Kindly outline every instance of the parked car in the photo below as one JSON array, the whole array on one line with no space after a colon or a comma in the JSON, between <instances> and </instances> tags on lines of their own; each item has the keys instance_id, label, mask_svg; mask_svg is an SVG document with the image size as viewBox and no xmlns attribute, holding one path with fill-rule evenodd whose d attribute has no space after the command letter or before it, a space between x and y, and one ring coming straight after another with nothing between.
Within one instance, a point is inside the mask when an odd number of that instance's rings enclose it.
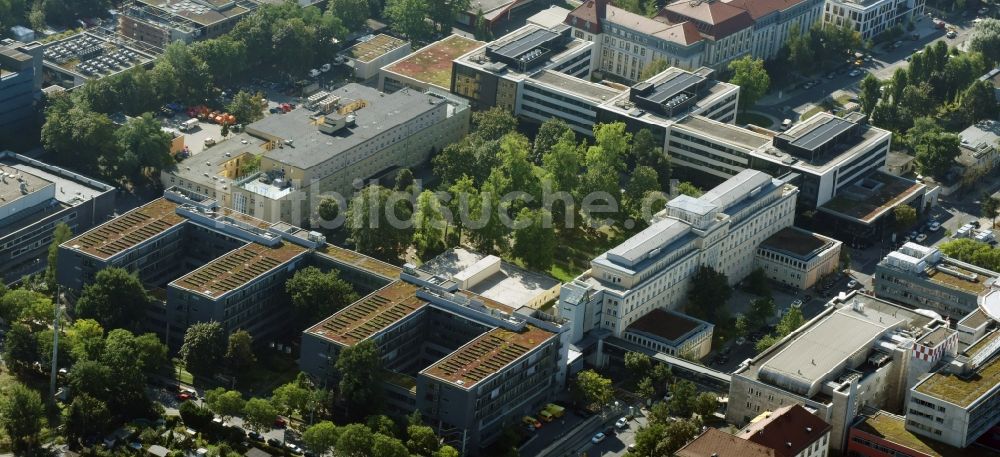
<instances>
[{"instance_id":1,"label":"parked car","mask_svg":"<svg viewBox=\"0 0 1000 457\"><path fill-rule=\"evenodd\" d=\"M271 438L267 440L267 444L273 447L280 447L281 445L281 441L277 439L273 438Z\"/></svg>"},{"instance_id":2,"label":"parked car","mask_svg":"<svg viewBox=\"0 0 1000 457\"><path fill-rule=\"evenodd\" d=\"M957 37L957 35L956 31L952 30L947 32L946 37L950 39L953 39Z\"/></svg>"},{"instance_id":3,"label":"parked car","mask_svg":"<svg viewBox=\"0 0 1000 457\"><path fill-rule=\"evenodd\" d=\"M619 429L623 429L628 427L628 422L626 418L624 417L620 417L615 423L615 427Z\"/></svg>"},{"instance_id":4,"label":"parked car","mask_svg":"<svg viewBox=\"0 0 1000 457\"><path fill-rule=\"evenodd\" d=\"M274 426L277 428L283 428L287 426L287 424L286 420L280 417L277 417L274 422Z\"/></svg>"},{"instance_id":5,"label":"parked car","mask_svg":"<svg viewBox=\"0 0 1000 457\"><path fill-rule=\"evenodd\" d=\"M858 287L858 283L857 281L852 279L847 283L847 287L851 289L854 289Z\"/></svg>"},{"instance_id":6,"label":"parked car","mask_svg":"<svg viewBox=\"0 0 1000 457\"><path fill-rule=\"evenodd\" d=\"M591 439L591 440L593 444L597 444L605 440L606 439L606 435L602 432L598 432L598 433L594 435Z\"/></svg>"},{"instance_id":7,"label":"parked car","mask_svg":"<svg viewBox=\"0 0 1000 457\"><path fill-rule=\"evenodd\" d=\"M191 395L186 392L182 392L178 394L177 393L176 398L177 400L183 402L183 401L187 401L191 399Z\"/></svg>"},{"instance_id":8,"label":"parked car","mask_svg":"<svg viewBox=\"0 0 1000 457\"><path fill-rule=\"evenodd\" d=\"M321 73L318 69L311 69L308 74L309 74L309 77L314 78L318 77Z\"/></svg>"},{"instance_id":9,"label":"parked car","mask_svg":"<svg viewBox=\"0 0 1000 457\"><path fill-rule=\"evenodd\" d=\"M853 70L852 70L847 74L851 77L856 77L862 74L863 73L861 70L855 69Z\"/></svg>"},{"instance_id":10,"label":"parked car","mask_svg":"<svg viewBox=\"0 0 1000 457\"><path fill-rule=\"evenodd\" d=\"M328 63L324 64L318 69L323 73L325 73L327 72L331 69L331 65Z\"/></svg>"},{"instance_id":11,"label":"parked car","mask_svg":"<svg viewBox=\"0 0 1000 457\"><path fill-rule=\"evenodd\" d=\"M929 223L928 229L929 231L934 232L938 231L940 229L940 225L941 224L936 221Z\"/></svg>"},{"instance_id":12,"label":"parked car","mask_svg":"<svg viewBox=\"0 0 1000 457\"><path fill-rule=\"evenodd\" d=\"M919 243L920 243L924 242L927 238L927 235L922 233L920 233L915 237L915 241Z\"/></svg>"},{"instance_id":13,"label":"parked car","mask_svg":"<svg viewBox=\"0 0 1000 457\"><path fill-rule=\"evenodd\" d=\"M255 441L263 441L263 435L255 431L249 431L247 434L248 438L249 438Z\"/></svg>"},{"instance_id":14,"label":"parked car","mask_svg":"<svg viewBox=\"0 0 1000 457\"><path fill-rule=\"evenodd\" d=\"M803 303L804 302L800 299L796 299L791 303L791 307L795 309L799 309L802 307Z\"/></svg>"},{"instance_id":15,"label":"parked car","mask_svg":"<svg viewBox=\"0 0 1000 457\"><path fill-rule=\"evenodd\" d=\"M736 339L735 342L736 345L741 346L746 343L746 338L741 336Z\"/></svg>"},{"instance_id":16,"label":"parked car","mask_svg":"<svg viewBox=\"0 0 1000 457\"><path fill-rule=\"evenodd\" d=\"M542 423L533 417L529 416L524 416L522 419L522 423L526 424L524 425L529 425L537 429L542 427Z\"/></svg>"}]
</instances>

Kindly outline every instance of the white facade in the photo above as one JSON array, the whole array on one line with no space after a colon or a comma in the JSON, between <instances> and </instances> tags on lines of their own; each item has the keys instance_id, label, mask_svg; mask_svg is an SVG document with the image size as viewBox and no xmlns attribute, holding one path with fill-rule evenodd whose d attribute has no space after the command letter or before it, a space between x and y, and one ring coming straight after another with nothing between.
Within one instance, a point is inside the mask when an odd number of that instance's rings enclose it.
<instances>
[{"instance_id":1,"label":"white facade","mask_svg":"<svg viewBox=\"0 0 1000 457\"><path fill-rule=\"evenodd\" d=\"M898 24L903 28L909 20L913 20L923 14L925 0L873 0L869 1L847 0L827 0L824 7L823 22L825 26L834 26L841 27L846 25L861 33L863 40L869 40Z\"/></svg>"},{"instance_id":2,"label":"white facade","mask_svg":"<svg viewBox=\"0 0 1000 457\"><path fill-rule=\"evenodd\" d=\"M559 305L560 316L572 319L575 341L592 328L608 329L618 336L632 323L656 308L675 309L686 299L687 288L691 278L701 266L706 266L726 275L732 285L741 280L753 269L754 250L762 241L781 229L793 225L797 189L762 172L746 170L697 199L682 195L670 201L650 227L591 261L591 270L562 288Z\"/></svg>"}]
</instances>

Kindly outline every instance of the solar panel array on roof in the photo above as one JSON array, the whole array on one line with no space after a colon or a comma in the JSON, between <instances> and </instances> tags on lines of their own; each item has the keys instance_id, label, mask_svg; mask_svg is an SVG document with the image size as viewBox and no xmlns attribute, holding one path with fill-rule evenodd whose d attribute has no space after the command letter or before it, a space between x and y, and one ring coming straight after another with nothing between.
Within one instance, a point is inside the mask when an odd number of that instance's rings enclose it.
<instances>
[{"instance_id":1,"label":"solar panel array on roof","mask_svg":"<svg viewBox=\"0 0 1000 457\"><path fill-rule=\"evenodd\" d=\"M318 326L318 330L330 338L348 344L354 344L369 337L426 305L424 301L415 297L416 287L402 282L396 282L384 288L345 308Z\"/></svg>"},{"instance_id":2,"label":"solar panel array on roof","mask_svg":"<svg viewBox=\"0 0 1000 457\"><path fill-rule=\"evenodd\" d=\"M649 96L643 97L655 103L661 104L682 93L687 92L693 92L692 88L704 82L706 78L690 73L684 72L680 72L670 79L655 86L652 93Z\"/></svg>"},{"instance_id":3,"label":"solar panel array on roof","mask_svg":"<svg viewBox=\"0 0 1000 457\"><path fill-rule=\"evenodd\" d=\"M177 280L176 285L195 292L204 293L218 297L228 292L239 288L279 266L298 255L304 253L306 249L291 243L283 243L274 248L254 243L250 243L213 261Z\"/></svg>"},{"instance_id":4,"label":"solar panel array on roof","mask_svg":"<svg viewBox=\"0 0 1000 457\"><path fill-rule=\"evenodd\" d=\"M185 220L175 212L177 205L161 198L129 212L95 228L67 242L68 245L77 246L82 250L100 258L107 259L152 238Z\"/></svg>"},{"instance_id":5,"label":"solar panel array on roof","mask_svg":"<svg viewBox=\"0 0 1000 457\"><path fill-rule=\"evenodd\" d=\"M468 346L454 353L436 367L447 378L457 377L469 384L473 384L499 371L522 355L528 352L529 348L515 342L510 342L505 338L492 334L488 334L478 339Z\"/></svg>"},{"instance_id":6,"label":"solar panel array on roof","mask_svg":"<svg viewBox=\"0 0 1000 457\"><path fill-rule=\"evenodd\" d=\"M803 149L811 151L815 150L826 143L834 139L845 132L851 129L855 124L837 117L831 117L820 125L816 126L804 134L793 140L790 144Z\"/></svg>"},{"instance_id":7,"label":"solar panel array on roof","mask_svg":"<svg viewBox=\"0 0 1000 457\"><path fill-rule=\"evenodd\" d=\"M512 41L496 47L489 48L490 51L500 56L511 59L515 59L521 55L549 41L559 37L559 34L545 29L537 29Z\"/></svg>"}]
</instances>

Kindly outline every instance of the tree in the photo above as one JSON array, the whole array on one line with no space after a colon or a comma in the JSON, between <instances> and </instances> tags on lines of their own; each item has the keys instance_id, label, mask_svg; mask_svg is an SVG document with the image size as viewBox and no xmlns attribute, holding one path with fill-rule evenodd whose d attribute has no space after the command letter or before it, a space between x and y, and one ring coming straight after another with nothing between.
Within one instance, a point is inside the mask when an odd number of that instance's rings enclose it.
<instances>
[{"instance_id":1,"label":"tree","mask_svg":"<svg viewBox=\"0 0 1000 457\"><path fill-rule=\"evenodd\" d=\"M747 317L750 324L755 327L766 325L767 321L773 316L776 311L776 306L772 297L766 296L751 300L749 313Z\"/></svg>"},{"instance_id":2,"label":"tree","mask_svg":"<svg viewBox=\"0 0 1000 457\"><path fill-rule=\"evenodd\" d=\"M0 394L0 425L6 433L11 442L16 455L19 452L34 449L39 445L38 438L44 419L44 408L39 394L35 391L20 383L13 383Z\"/></svg>"},{"instance_id":3,"label":"tree","mask_svg":"<svg viewBox=\"0 0 1000 457\"><path fill-rule=\"evenodd\" d=\"M353 423L340 428L340 436L334 449L336 457L368 457L372 450L373 444L373 434L369 428L363 424Z\"/></svg>"},{"instance_id":4,"label":"tree","mask_svg":"<svg viewBox=\"0 0 1000 457\"><path fill-rule=\"evenodd\" d=\"M625 353L624 362L625 367L631 372L634 377L639 378L647 376L653 365L652 360L648 355L640 352L629 351Z\"/></svg>"},{"instance_id":5,"label":"tree","mask_svg":"<svg viewBox=\"0 0 1000 457\"><path fill-rule=\"evenodd\" d=\"M796 308L790 308L778 323L775 330L778 335L782 337L786 336L800 327L804 323L804 318L800 309Z\"/></svg>"},{"instance_id":6,"label":"tree","mask_svg":"<svg viewBox=\"0 0 1000 457\"><path fill-rule=\"evenodd\" d=\"M264 93L253 93L241 90L234 96L227 109L235 118L237 122L246 125L263 118L263 111L267 108Z\"/></svg>"},{"instance_id":7,"label":"tree","mask_svg":"<svg viewBox=\"0 0 1000 457\"><path fill-rule=\"evenodd\" d=\"M370 12L370 8L368 0L331 0L328 10L333 12L335 16L339 18L347 29L352 30L360 30L369 16Z\"/></svg>"},{"instance_id":8,"label":"tree","mask_svg":"<svg viewBox=\"0 0 1000 457\"><path fill-rule=\"evenodd\" d=\"M114 157L118 151L114 136L114 125L106 115L94 112L84 107L74 105L69 95L58 95L51 98L45 112L45 122L41 131L41 141L44 148L55 155L55 160L60 163L71 164L82 171L96 173L100 172L99 161L106 156Z\"/></svg>"},{"instance_id":9,"label":"tree","mask_svg":"<svg viewBox=\"0 0 1000 457\"><path fill-rule=\"evenodd\" d=\"M339 389L341 398L345 403L349 412L356 417L364 417L368 411L376 411L380 401L381 389L380 384L382 363L378 348L372 340L365 340L355 345L344 349L340 353L335 364L336 371L340 374Z\"/></svg>"},{"instance_id":10,"label":"tree","mask_svg":"<svg viewBox=\"0 0 1000 457\"><path fill-rule=\"evenodd\" d=\"M331 450L338 440L340 436L340 431L335 424L329 421L322 421L307 428L302 435L302 440L306 447L316 455L324 455Z\"/></svg>"},{"instance_id":11,"label":"tree","mask_svg":"<svg viewBox=\"0 0 1000 457\"><path fill-rule=\"evenodd\" d=\"M679 195L687 195L696 198L700 196L704 193L700 188L689 182L685 181L678 184L676 190Z\"/></svg>"},{"instance_id":12,"label":"tree","mask_svg":"<svg viewBox=\"0 0 1000 457\"><path fill-rule=\"evenodd\" d=\"M430 36L432 30L426 19L430 12L430 6L427 0L387 0L384 14L386 18L390 19L394 29L398 32L414 40L423 40Z\"/></svg>"},{"instance_id":13,"label":"tree","mask_svg":"<svg viewBox=\"0 0 1000 457\"><path fill-rule=\"evenodd\" d=\"M95 392L95 397L107 402L110 410L123 413L127 415L142 409L148 400L145 394L145 381L142 370L146 368L141 363L141 355L135 336L126 329L115 329L108 332L105 343L99 363L108 368L107 397L102 397Z\"/></svg>"},{"instance_id":14,"label":"tree","mask_svg":"<svg viewBox=\"0 0 1000 457\"><path fill-rule=\"evenodd\" d=\"M677 416L684 417L689 417L694 410L697 393L697 388L692 382L685 380L681 380L672 385L671 392L672 395L669 401L669 406L672 413Z\"/></svg>"},{"instance_id":15,"label":"tree","mask_svg":"<svg viewBox=\"0 0 1000 457\"><path fill-rule=\"evenodd\" d=\"M636 384L636 394L642 398L651 398L655 396L656 390L650 377L644 377Z\"/></svg>"},{"instance_id":16,"label":"tree","mask_svg":"<svg viewBox=\"0 0 1000 457\"><path fill-rule=\"evenodd\" d=\"M773 335L765 335L759 340L755 343L755 349L758 353L762 352L771 347L775 344L781 340L781 338Z\"/></svg>"},{"instance_id":17,"label":"tree","mask_svg":"<svg viewBox=\"0 0 1000 457\"><path fill-rule=\"evenodd\" d=\"M220 416L225 420L242 414L246 403L243 398L240 392L219 387L205 392L205 400L207 405L212 411Z\"/></svg>"},{"instance_id":18,"label":"tree","mask_svg":"<svg viewBox=\"0 0 1000 457\"><path fill-rule=\"evenodd\" d=\"M578 373L575 387L578 393L585 402L587 406L596 406L602 409L612 399L613 393L611 380L602 376L593 370L585 370Z\"/></svg>"},{"instance_id":19,"label":"tree","mask_svg":"<svg viewBox=\"0 0 1000 457\"><path fill-rule=\"evenodd\" d=\"M71 341L71 354L76 362L86 360L99 360L104 346L104 330L97 321L90 319L79 319L74 322L68 331L68 336Z\"/></svg>"},{"instance_id":20,"label":"tree","mask_svg":"<svg viewBox=\"0 0 1000 457\"><path fill-rule=\"evenodd\" d=\"M282 414L291 415L297 412L301 413L305 411L309 399L310 393L308 389L298 383L293 381L280 386L273 390L272 403Z\"/></svg>"},{"instance_id":21,"label":"tree","mask_svg":"<svg viewBox=\"0 0 1000 457\"><path fill-rule=\"evenodd\" d=\"M432 21L439 25L443 32L450 33L452 26L456 19L457 15L467 10L470 6L470 0L429 0L429 16Z\"/></svg>"},{"instance_id":22,"label":"tree","mask_svg":"<svg viewBox=\"0 0 1000 457\"><path fill-rule=\"evenodd\" d=\"M421 257L437 254L444 249L444 233L447 226L447 222L443 213L440 202L434 191L426 190L419 195L415 206L414 223L413 243Z\"/></svg>"},{"instance_id":23,"label":"tree","mask_svg":"<svg viewBox=\"0 0 1000 457\"><path fill-rule=\"evenodd\" d=\"M596 124L594 128L595 144L587 149L585 156L586 171L581 182L580 195L595 197L597 201L604 201L608 205L617 205L621 195L619 183L619 175L625 168L624 159L630 148L631 134L626 132L624 123L616 122L605 124ZM602 224L606 222L599 219L597 215L588 212L587 216L593 223Z\"/></svg>"},{"instance_id":24,"label":"tree","mask_svg":"<svg viewBox=\"0 0 1000 457\"><path fill-rule=\"evenodd\" d=\"M227 344L225 331L218 321L195 323L187 329L179 354L184 362L186 369L192 373L209 374L214 372L223 360Z\"/></svg>"},{"instance_id":25,"label":"tree","mask_svg":"<svg viewBox=\"0 0 1000 457\"><path fill-rule=\"evenodd\" d=\"M439 440L434 431L431 427L420 425L411 425L407 427L407 433L408 439L406 445L411 453L422 456L430 456L439 449L440 445Z\"/></svg>"},{"instance_id":26,"label":"tree","mask_svg":"<svg viewBox=\"0 0 1000 457\"><path fill-rule=\"evenodd\" d=\"M635 220L640 221L645 221L643 210L645 200L660 191L659 177L657 171L648 166L640 165L635 168L625 190L625 207L630 216Z\"/></svg>"},{"instance_id":27,"label":"tree","mask_svg":"<svg viewBox=\"0 0 1000 457\"><path fill-rule=\"evenodd\" d=\"M655 138L650 130L643 128L634 134L632 144L631 155L635 166L648 166L655 170L657 174L660 189L667 189L669 186L669 181L671 174L671 165L668 157L664 151L662 143Z\"/></svg>"},{"instance_id":28,"label":"tree","mask_svg":"<svg viewBox=\"0 0 1000 457\"><path fill-rule=\"evenodd\" d=\"M947 172L954 164L955 159L959 154L960 138L956 134L944 132L942 128L932 118L923 118L915 120L913 127L907 133L907 142L915 152L916 163L920 173L926 175L940 176Z\"/></svg>"},{"instance_id":29,"label":"tree","mask_svg":"<svg viewBox=\"0 0 1000 457\"><path fill-rule=\"evenodd\" d=\"M135 360L135 364L143 373L153 373L169 361L169 349L159 338L155 333L147 333L134 337L132 343L136 349L137 358Z\"/></svg>"},{"instance_id":30,"label":"tree","mask_svg":"<svg viewBox=\"0 0 1000 457\"><path fill-rule=\"evenodd\" d=\"M898 206L893 209L894 223L897 233L901 233L916 223L917 217L916 209L909 205L904 204Z\"/></svg>"},{"instance_id":31,"label":"tree","mask_svg":"<svg viewBox=\"0 0 1000 457\"><path fill-rule=\"evenodd\" d=\"M749 291L754 294L762 297L771 295L770 283L765 271L761 268L756 268L749 274L745 280Z\"/></svg>"},{"instance_id":32,"label":"tree","mask_svg":"<svg viewBox=\"0 0 1000 457\"><path fill-rule=\"evenodd\" d=\"M10 328L6 335L3 354L3 358L9 367L13 365L15 367L25 367L36 361L38 352L37 347L37 340L33 334L31 328L26 325L19 323L14 323Z\"/></svg>"},{"instance_id":33,"label":"tree","mask_svg":"<svg viewBox=\"0 0 1000 457\"><path fill-rule=\"evenodd\" d=\"M229 335L225 359L226 365L235 373L240 373L252 367L257 360L252 347L253 341L252 337L248 331L240 329L234 332Z\"/></svg>"},{"instance_id":34,"label":"tree","mask_svg":"<svg viewBox=\"0 0 1000 457\"><path fill-rule=\"evenodd\" d=\"M76 394L70 404L62 413L62 424L65 428L65 435L74 442L86 437L103 432L112 417L106 403L87 394Z\"/></svg>"},{"instance_id":35,"label":"tree","mask_svg":"<svg viewBox=\"0 0 1000 457\"><path fill-rule=\"evenodd\" d=\"M397 438L380 433L375 433L372 440L371 457L409 457L410 455L406 446Z\"/></svg>"},{"instance_id":36,"label":"tree","mask_svg":"<svg viewBox=\"0 0 1000 457\"><path fill-rule=\"evenodd\" d=\"M472 178L463 174L460 178L449 187L448 191L450 198L447 203L447 207L451 214L456 230L455 236L456 244L461 242L462 237L465 226L465 217L471 215L472 208L475 203L479 199L478 192L475 188ZM446 240L449 245L453 245L450 241Z\"/></svg>"},{"instance_id":37,"label":"tree","mask_svg":"<svg viewBox=\"0 0 1000 457\"><path fill-rule=\"evenodd\" d=\"M744 337L748 334L750 327L749 319L743 314L738 314L735 319L734 328L735 335L739 337Z\"/></svg>"},{"instance_id":38,"label":"tree","mask_svg":"<svg viewBox=\"0 0 1000 457\"><path fill-rule=\"evenodd\" d=\"M651 61L645 66L640 74L639 79L644 81L664 71L670 67L669 63L664 59L656 58Z\"/></svg>"},{"instance_id":39,"label":"tree","mask_svg":"<svg viewBox=\"0 0 1000 457\"><path fill-rule=\"evenodd\" d=\"M120 151L113 164L117 176L128 177L138 177L148 169L152 169L155 173L175 162L170 154L171 135L163 130L161 125L149 112L141 116L131 118L121 127L115 131L115 139Z\"/></svg>"},{"instance_id":40,"label":"tree","mask_svg":"<svg viewBox=\"0 0 1000 457\"><path fill-rule=\"evenodd\" d=\"M688 290L688 301L686 310L688 314L715 322L722 322L726 317L726 304L732 293L732 290L728 283L728 279L726 275L706 266L701 266L694 276Z\"/></svg>"},{"instance_id":41,"label":"tree","mask_svg":"<svg viewBox=\"0 0 1000 457\"><path fill-rule=\"evenodd\" d=\"M146 309L150 303L150 299L141 283L137 277L120 268L109 267L102 270L97 273L93 282L84 286L83 290L76 304L76 318L88 318L96 320L104 329L135 327L145 316Z\"/></svg>"},{"instance_id":42,"label":"tree","mask_svg":"<svg viewBox=\"0 0 1000 457\"><path fill-rule=\"evenodd\" d=\"M340 208L337 199L330 197L323 197L320 201L317 208L318 214L323 221L334 221L340 215Z\"/></svg>"},{"instance_id":43,"label":"tree","mask_svg":"<svg viewBox=\"0 0 1000 457\"><path fill-rule=\"evenodd\" d=\"M268 400L256 397L246 401L243 410L243 415L244 423L252 429L258 431L268 429L273 424L277 417L277 410Z\"/></svg>"},{"instance_id":44,"label":"tree","mask_svg":"<svg viewBox=\"0 0 1000 457\"><path fill-rule=\"evenodd\" d=\"M490 175L490 179L485 182L475 201L471 202L470 212L472 225L467 225L470 230L468 236L473 245L482 252L489 254L494 254L506 249L509 245L506 239L510 229L503 221L500 215L504 212L509 213L509 205L502 206L500 200L502 188L508 185L500 181L505 181L506 179L501 172L497 171Z\"/></svg>"},{"instance_id":45,"label":"tree","mask_svg":"<svg viewBox=\"0 0 1000 457\"><path fill-rule=\"evenodd\" d=\"M539 165L543 164L543 157L568 133L573 136L572 131L566 123L566 122L558 118L552 118L542 123L535 137L530 158L534 164Z\"/></svg>"},{"instance_id":46,"label":"tree","mask_svg":"<svg viewBox=\"0 0 1000 457\"><path fill-rule=\"evenodd\" d=\"M963 92L960 101L961 107L967 123L971 124L984 119L991 119L997 117L998 106L994 88L990 81L975 81Z\"/></svg>"},{"instance_id":47,"label":"tree","mask_svg":"<svg viewBox=\"0 0 1000 457\"><path fill-rule=\"evenodd\" d=\"M48 247L48 251L45 278L49 290L55 290L56 284L56 273L58 254L58 246L72 238L72 232L69 226L63 222L58 222L53 231L52 241Z\"/></svg>"},{"instance_id":48,"label":"tree","mask_svg":"<svg viewBox=\"0 0 1000 457\"><path fill-rule=\"evenodd\" d=\"M527 208L523 208L517 217L515 224L513 254L524 261L526 267L539 271L547 271L553 265L556 245L556 237L552 222L552 215L546 209L531 210Z\"/></svg>"},{"instance_id":49,"label":"tree","mask_svg":"<svg viewBox=\"0 0 1000 457\"><path fill-rule=\"evenodd\" d=\"M213 413L207 408L199 406L192 401L188 400L182 403L178 409L179 414L185 425L193 429L202 429L210 425L214 417ZM249 428L249 424L244 417L244 425Z\"/></svg>"},{"instance_id":50,"label":"tree","mask_svg":"<svg viewBox=\"0 0 1000 457\"><path fill-rule=\"evenodd\" d=\"M485 141L499 140L504 136L515 131L518 124L517 118L505 109L501 107L493 107L486 110L473 113L472 121L474 126L474 134Z\"/></svg>"},{"instance_id":51,"label":"tree","mask_svg":"<svg viewBox=\"0 0 1000 457\"><path fill-rule=\"evenodd\" d=\"M708 392L703 392L696 397L694 404L694 412L703 417L709 416L716 412L719 406L718 399L714 393Z\"/></svg>"},{"instance_id":52,"label":"tree","mask_svg":"<svg viewBox=\"0 0 1000 457\"><path fill-rule=\"evenodd\" d=\"M191 52L198 58L206 63L213 78L218 85L229 84L242 77L249 66L247 44L243 41L228 34L211 39L198 41L191 45ZM249 122L236 117L240 122L245 123Z\"/></svg>"},{"instance_id":53,"label":"tree","mask_svg":"<svg viewBox=\"0 0 1000 457\"><path fill-rule=\"evenodd\" d=\"M392 418L384 414L375 414L367 417L365 422L369 429L374 433L380 433L389 436L395 436L397 433L397 428L395 423Z\"/></svg>"},{"instance_id":54,"label":"tree","mask_svg":"<svg viewBox=\"0 0 1000 457\"><path fill-rule=\"evenodd\" d=\"M582 146L576 143L575 135L568 131L563 133L557 142L543 154L542 159L543 178L551 188L552 193L563 192L572 197L577 190L580 182L579 175L581 170L583 155ZM562 199L554 199L551 209L554 221L565 221L567 215L573 213L572 207L567 208L567 203L572 206L572 202L567 202Z\"/></svg>"},{"instance_id":55,"label":"tree","mask_svg":"<svg viewBox=\"0 0 1000 457\"><path fill-rule=\"evenodd\" d=\"M434 453L433 453L432 457L460 457L460 454L458 450L448 445L443 445Z\"/></svg>"},{"instance_id":56,"label":"tree","mask_svg":"<svg viewBox=\"0 0 1000 457\"><path fill-rule=\"evenodd\" d=\"M995 63L1000 62L1000 20L992 18L984 18L975 25L973 32L968 42L968 51L980 53L985 56L988 62Z\"/></svg>"},{"instance_id":57,"label":"tree","mask_svg":"<svg viewBox=\"0 0 1000 457\"><path fill-rule=\"evenodd\" d=\"M311 266L299 270L290 278L286 281L285 290L291 298L293 308L298 317L297 322L310 324L334 314L345 306L356 301L358 297L352 286L340 278L337 269L324 272L317 268Z\"/></svg>"},{"instance_id":58,"label":"tree","mask_svg":"<svg viewBox=\"0 0 1000 457\"><path fill-rule=\"evenodd\" d=\"M350 202L347 213L347 224L351 239L358 250L384 260L398 259L411 239L412 224L410 222L411 209L408 201L398 196L394 196L390 190L377 185L371 185L358 192Z\"/></svg>"},{"instance_id":59,"label":"tree","mask_svg":"<svg viewBox=\"0 0 1000 457\"><path fill-rule=\"evenodd\" d=\"M991 219L991 226L995 226L995 220L1000 210L1000 200L992 197L989 192L985 192L981 198L981 215L982 217Z\"/></svg>"},{"instance_id":60,"label":"tree","mask_svg":"<svg viewBox=\"0 0 1000 457\"><path fill-rule=\"evenodd\" d=\"M741 97L744 102L740 104L742 110L754 105L768 90L770 83L770 78L764 67L762 59L756 59L748 55L738 59L734 60L729 63L728 68L734 75L730 78L730 83L740 86Z\"/></svg>"},{"instance_id":61,"label":"tree","mask_svg":"<svg viewBox=\"0 0 1000 457\"><path fill-rule=\"evenodd\" d=\"M187 105L203 104L213 93L211 73L208 65L191 51L191 47L179 40L168 45L154 67L154 74L163 66L166 76L173 77L173 82L161 89L171 89L158 92L165 100L175 100ZM164 82L161 76L160 83Z\"/></svg>"},{"instance_id":62,"label":"tree","mask_svg":"<svg viewBox=\"0 0 1000 457\"><path fill-rule=\"evenodd\" d=\"M394 190L401 192L408 192L411 190L415 183L413 172L408 168L402 168L397 171L395 181Z\"/></svg>"},{"instance_id":63,"label":"tree","mask_svg":"<svg viewBox=\"0 0 1000 457\"><path fill-rule=\"evenodd\" d=\"M685 420L669 422L665 427L664 438L660 444L663 454L656 455L672 455L678 450L697 436L701 431L702 427L700 421Z\"/></svg>"},{"instance_id":64,"label":"tree","mask_svg":"<svg viewBox=\"0 0 1000 457\"><path fill-rule=\"evenodd\" d=\"M279 19L272 27L272 52L278 68L290 75L301 75L314 66L314 60L321 55L310 48L317 42L317 30L315 26L306 23L302 17L290 17L283 19Z\"/></svg>"},{"instance_id":65,"label":"tree","mask_svg":"<svg viewBox=\"0 0 1000 457\"><path fill-rule=\"evenodd\" d=\"M866 77L861 81L859 99L866 115L871 116L874 109L881 97L881 82L872 73L868 73Z\"/></svg>"},{"instance_id":66,"label":"tree","mask_svg":"<svg viewBox=\"0 0 1000 457\"><path fill-rule=\"evenodd\" d=\"M43 327L54 318L54 309L52 301L44 294L31 290L22 288L6 291L0 299L0 317L10 321L20 321L35 328Z\"/></svg>"},{"instance_id":67,"label":"tree","mask_svg":"<svg viewBox=\"0 0 1000 457\"><path fill-rule=\"evenodd\" d=\"M97 361L89 360L85 360L75 363L68 376L67 384L70 388L74 396L84 395L88 395L105 402L110 398L110 391L109 387L112 381L112 374L110 369Z\"/></svg>"}]
</instances>

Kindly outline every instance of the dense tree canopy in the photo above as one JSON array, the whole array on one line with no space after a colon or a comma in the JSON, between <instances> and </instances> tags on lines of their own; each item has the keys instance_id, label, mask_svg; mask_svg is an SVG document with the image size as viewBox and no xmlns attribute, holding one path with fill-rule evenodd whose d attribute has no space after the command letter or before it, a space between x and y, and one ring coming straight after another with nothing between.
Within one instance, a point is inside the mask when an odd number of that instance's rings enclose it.
<instances>
[{"instance_id":1,"label":"dense tree canopy","mask_svg":"<svg viewBox=\"0 0 1000 457\"><path fill-rule=\"evenodd\" d=\"M740 86L740 91L741 99L740 107L744 110L754 105L767 91L770 85L770 78L764 67L764 63L762 59L756 59L748 55L738 59L734 60L729 63L728 68L733 74L729 82L736 85Z\"/></svg>"},{"instance_id":2,"label":"dense tree canopy","mask_svg":"<svg viewBox=\"0 0 1000 457\"><path fill-rule=\"evenodd\" d=\"M226 352L227 342L225 331L219 322L198 322L189 327L184 336L184 341L179 353L185 364L186 369L193 373L202 373L209 374L214 372L220 366Z\"/></svg>"},{"instance_id":3,"label":"dense tree canopy","mask_svg":"<svg viewBox=\"0 0 1000 457\"><path fill-rule=\"evenodd\" d=\"M291 298L293 307L299 316L298 322L306 324L312 324L335 313L345 306L357 300L358 296L351 285L340 278L337 269L326 272L311 266L299 270L290 278L286 281L285 289Z\"/></svg>"},{"instance_id":4,"label":"dense tree canopy","mask_svg":"<svg viewBox=\"0 0 1000 457\"><path fill-rule=\"evenodd\" d=\"M81 318L95 319L104 329L127 328L133 328L144 318L146 310L150 303L150 299L138 278L123 269L111 267L102 270L97 273L93 282L85 285L76 305L76 317Z\"/></svg>"}]
</instances>

